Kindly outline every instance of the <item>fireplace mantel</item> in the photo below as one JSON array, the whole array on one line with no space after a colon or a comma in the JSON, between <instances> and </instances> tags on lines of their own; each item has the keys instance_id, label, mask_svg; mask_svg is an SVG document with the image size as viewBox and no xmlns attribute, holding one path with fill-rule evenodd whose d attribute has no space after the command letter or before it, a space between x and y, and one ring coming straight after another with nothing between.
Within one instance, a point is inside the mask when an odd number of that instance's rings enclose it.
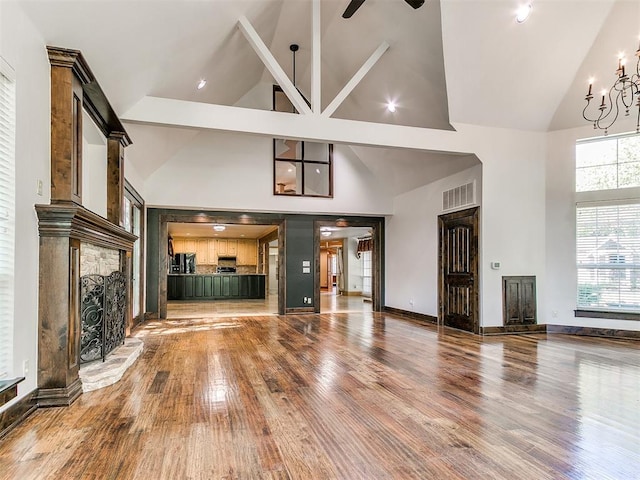
<instances>
[{"instance_id":1,"label":"fireplace mantel","mask_svg":"<svg viewBox=\"0 0 640 480\"><path fill-rule=\"evenodd\" d=\"M35 206L39 221L39 230L40 236L55 237L67 237L111 249L131 252L137 236L114 224L102 217L72 202Z\"/></svg>"},{"instance_id":2,"label":"fireplace mantel","mask_svg":"<svg viewBox=\"0 0 640 480\"><path fill-rule=\"evenodd\" d=\"M49 205L36 205L39 222L40 245L39 352L38 375L38 406L52 406L69 405L81 394L82 388L79 377L81 324L80 305L80 261L81 245L87 243L119 251L120 257L120 270L129 279L131 254L136 236L83 207L72 202L59 202ZM131 321L130 307L126 309L127 331Z\"/></svg>"}]
</instances>

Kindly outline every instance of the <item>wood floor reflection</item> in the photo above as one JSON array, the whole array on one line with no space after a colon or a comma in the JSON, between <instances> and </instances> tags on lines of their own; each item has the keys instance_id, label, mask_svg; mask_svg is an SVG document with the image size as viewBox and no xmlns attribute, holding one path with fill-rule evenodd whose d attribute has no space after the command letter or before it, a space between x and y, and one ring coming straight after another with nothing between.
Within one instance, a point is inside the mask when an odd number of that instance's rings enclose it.
<instances>
[{"instance_id":1,"label":"wood floor reflection","mask_svg":"<svg viewBox=\"0 0 640 480\"><path fill-rule=\"evenodd\" d=\"M481 337L419 324L390 315L365 313L280 316L181 318L148 323L135 334L145 342L144 354L117 385L83 395L69 408L40 409L0 443L0 479L84 478L145 479L332 479L579 479L634 479L640 471L640 354L637 342L547 335Z\"/></svg>"}]
</instances>

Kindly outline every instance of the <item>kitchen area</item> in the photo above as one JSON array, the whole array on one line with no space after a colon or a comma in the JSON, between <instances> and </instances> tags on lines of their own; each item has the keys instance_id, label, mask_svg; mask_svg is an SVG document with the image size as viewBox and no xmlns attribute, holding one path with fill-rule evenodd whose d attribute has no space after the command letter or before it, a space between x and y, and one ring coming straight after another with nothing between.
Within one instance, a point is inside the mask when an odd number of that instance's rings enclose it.
<instances>
[{"instance_id":1,"label":"kitchen area","mask_svg":"<svg viewBox=\"0 0 640 480\"><path fill-rule=\"evenodd\" d=\"M268 298L269 282L277 281L277 275L269 275L269 239L277 234L277 226L269 225L192 224L174 223L168 225L169 235L167 241L168 253L170 262L167 274L167 301L259 300Z\"/></svg>"}]
</instances>

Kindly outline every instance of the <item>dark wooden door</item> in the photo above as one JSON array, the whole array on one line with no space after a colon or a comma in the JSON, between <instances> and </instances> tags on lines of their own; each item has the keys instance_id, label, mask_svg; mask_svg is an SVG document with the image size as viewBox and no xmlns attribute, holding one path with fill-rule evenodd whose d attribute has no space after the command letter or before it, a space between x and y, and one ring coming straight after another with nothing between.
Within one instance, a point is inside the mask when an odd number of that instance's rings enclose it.
<instances>
[{"instance_id":1,"label":"dark wooden door","mask_svg":"<svg viewBox=\"0 0 640 480\"><path fill-rule=\"evenodd\" d=\"M529 325L536 324L536 276L510 276L508 277L503 277L503 311L504 317L503 321L505 326L516 325Z\"/></svg>"},{"instance_id":2,"label":"dark wooden door","mask_svg":"<svg viewBox=\"0 0 640 480\"><path fill-rule=\"evenodd\" d=\"M439 216L439 262L440 266L439 287L439 320L446 326L477 333L479 333L478 308L478 207Z\"/></svg>"}]
</instances>

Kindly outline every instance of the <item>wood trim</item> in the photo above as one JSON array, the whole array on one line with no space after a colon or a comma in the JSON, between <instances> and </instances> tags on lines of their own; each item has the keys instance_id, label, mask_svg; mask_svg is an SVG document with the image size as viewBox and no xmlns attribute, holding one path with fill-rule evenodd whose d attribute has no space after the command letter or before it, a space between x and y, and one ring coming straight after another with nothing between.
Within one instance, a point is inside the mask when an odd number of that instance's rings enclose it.
<instances>
[{"instance_id":1,"label":"wood trim","mask_svg":"<svg viewBox=\"0 0 640 480\"><path fill-rule=\"evenodd\" d=\"M120 140L121 135L112 135L107 138L107 219L115 225L123 226L124 215L128 215L130 212L124 212L124 207L123 202L125 189L124 188L124 148Z\"/></svg>"},{"instance_id":2,"label":"wood trim","mask_svg":"<svg viewBox=\"0 0 640 480\"><path fill-rule=\"evenodd\" d=\"M36 400L37 390L34 390L0 413L0 440L4 437L37 409L38 405Z\"/></svg>"},{"instance_id":3,"label":"wood trim","mask_svg":"<svg viewBox=\"0 0 640 480\"><path fill-rule=\"evenodd\" d=\"M137 325L143 323L146 318L144 314L145 308L145 276L146 270L145 266L146 252L146 243L144 240L146 237L146 209L144 200L137 191L125 178L124 181L124 195L131 200L133 205L140 209L140 233L139 238L141 239L140 244L140 278L139 280L141 288L140 295L140 312L137 318L132 316L132 328ZM132 263L133 261L133 249L132 251ZM130 308L133 308L133 302Z\"/></svg>"},{"instance_id":4,"label":"wood trim","mask_svg":"<svg viewBox=\"0 0 640 480\"><path fill-rule=\"evenodd\" d=\"M281 315L285 314L286 296L286 271L285 266L286 218L256 214L224 212L202 212L195 214L191 212L181 212L176 210L172 213L162 213L158 215L159 232L158 245L158 316L162 319L167 319L167 278L169 262L167 249L163 247L166 243L168 236L168 223L216 223L250 225L278 225L279 263L278 292L278 313Z\"/></svg>"},{"instance_id":5,"label":"wood trim","mask_svg":"<svg viewBox=\"0 0 640 480\"><path fill-rule=\"evenodd\" d=\"M415 312L408 311L388 306L384 306L383 311L397 316L406 317L423 322L438 325L438 318L434 316Z\"/></svg>"},{"instance_id":6,"label":"wood trim","mask_svg":"<svg viewBox=\"0 0 640 480\"><path fill-rule=\"evenodd\" d=\"M360 291L343 291L341 294L344 296L362 296L362 292Z\"/></svg>"},{"instance_id":7,"label":"wood trim","mask_svg":"<svg viewBox=\"0 0 640 480\"><path fill-rule=\"evenodd\" d=\"M78 239L85 242L111 249L131 251L137 237L118 226L111 223L102 217L79 205L68 202L35 206L39 221L39 233L41 237L66 237Z\"/></svg>"},{"instance_id":8,"label":"wood trim","mask_svg":"<svg viewBox=\"0 0 640 480\"><path fill-rule=\"evenodd\" d=\"M554 334L565 334L581 336L607 337L616 338L640 340L640 331L586 327L575 326L553 325L550 324L546 326L547 328L547 333Z\"/></svg>"},{"instance_id":9,"label":"wood trim","mask_svg":"<svg viewBox=\"0 0 640 480\"><path fill-rule=\"evenodd\" d=\"M286 220L283 220L278 229L278 309L278 314L283 316L286 312L286 284L287 280L286 265L286 234L287 224Z\"/></svg>"},{"instance_id":10,"label":"wood trim","mask_svg":"<svg viewBox=\"0 0 640 480\"><path fill-rule=\"evenodd\" d=\"M38 407L46 407L69 406L82 394L82 383L78 376L72 383L65 387L52 387L54 388L41 387L38 389L36 398Z\"/></svg>"},{"instance_id":11,"label":"wood trim","mask_svg":"<svg viewBox=\"0 0 640 480\"><path fill-rule=\"evenodd\" d=\"M318 313L316 312L315 311L315 306L310 306L312 307L290 307L285 309L285 314L299 314Z\"/></svg>"},{"instance_id":12,"label":"wood trim","mask_svg":"<svg viewBox=\"0 0 640 480\"><path fill-rule=\"evenodd\" d=\"M640 321L640 313L623 312L605 311L578 309L574 311L575 317L596 318L623 320Z\"/></svg>"},{"instance_id":13,"label":"wood trim","mask_svg":"<svg viewBox=\"0 0 640 480\"><path fill-rule=\"evenodd\" d=\"M319 309L320 301L320 251L321 245L320 228L325 226L334 227L366 227L372 229L372 238L374 242L374 246L372 254L372 310L378 312L383 311L382 301L384 294L383 266L384 262L384 221L372 218L370 221L366 220L341 217L336 219L331 218L315 220L314 225L314 260L316 267L314 273L314 283L315 287L314 298L314 304L319 306L316 313L320 313Z\"/></svg>"},{"instance_id":14,"label":"wood trim","mask_svg":"<svg viewBox=\"0 0 640 480\"><path fill-rule=\"evenodd\" d=\"M536 324L534 325L517 325L499 326L481 327L481 334L485 335L518 334L529 333L547 333L547 326L543 324Z\"/></svg>"},{"instance_id":15,"label":"wood trim","mask_svg":"<svg viewBox=\"0 0 640 480\"><path fill-rule=\"evenodd\" d=\"M110 137L114 133L118 133L123 147L129 146L132 142L122 124L112 108L107 98L82 54L81 51L52 46L46 46L51 67L68 69L82 84L82 102L86 111L106 137ZM52 68L52 73L56 69Z\"/></svg>"}]
</instances>

